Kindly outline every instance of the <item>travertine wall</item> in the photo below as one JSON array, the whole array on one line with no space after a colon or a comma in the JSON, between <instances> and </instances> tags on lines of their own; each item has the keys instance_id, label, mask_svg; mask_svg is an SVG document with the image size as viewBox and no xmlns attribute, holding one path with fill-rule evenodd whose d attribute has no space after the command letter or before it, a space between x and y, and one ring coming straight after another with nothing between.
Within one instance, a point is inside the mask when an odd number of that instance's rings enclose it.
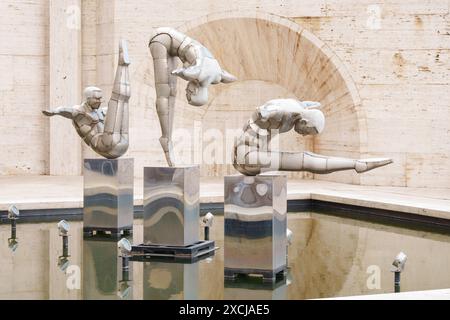
<instances>
[{"instance_id":1,"label":"travertine wall","mask_svg":"<svg viewBox=\"0 0 450 320\"><path fill-rule=\"evenodd\" d=\"M40 115L40 111L48 102L48 64L49 45L48 41L49 11L48 1L32 0L25 1L5 0L0 2L0 37L2 41L0 48L0 152L0 174L6 175L23 174L45 174L48 170L48 154L49 146L47 121Z\"/></svg>"},{"instance_id":2,"label":"travertine wall","mask_svg":"<svg viewBox=\"0 0 450 320\"><path fill-rule=\"evenodd\" d=\"M180 79L175 126L186 129L175 136L177 140L176 149L183 163L200 162L200 144L204 154L228 154L224 148L215 148L212 137L219 137L224 145L231 140L226 135L241 127L256 106L271 98L296 96L301 99L318 100L324 105L327 121L325 132L314 139L306 139L290 134L283 138L281 145L286 150L312 150L322 154L355 157L373 157L388 156L394 158L395 164L361 175L346 172L313 177L317 179L363 184L423 187L449 187L450 177L449 84L450 34L449 1L373 1L328 0L282 1L194 1L154 1L82 0L81 5L81 72L82 86L96 84L105 90L105 98L109 96L116 64L118 39L128 39L132 59L131 76L133 95L131 102L131 145L127 156L135 157L136 175L140 177L143 165L161 165L165 163L158 141L160 131L154 106L155 97L152 65L147 44L154 27L163 26L177 27L204 42L227 70L237 75L240 81L232 84L215 86L210 93L210 103L201 109L186 105L184 94L185 82ZM1 11L5 16L0 33L5 42L1 49L5 57L0 63L2 97L0 111L6 120L0 129L2 154L8 154L0 159L0 174L49 174L49 160L58 161L58 150L49 151L48 121L39 114L48 102L48 42L49 6L46 1L1 1ZM220 175L233 172L228 164L204 162L201 170L204 175ZM84 157L94 155L83 146ZM294 176L313 178L311 174L295 174ZM18 116L25 116L26 121L17 121ZM198 142L203 133L204 143ZM186 141L188 132L193 137ZM12 64L15 72L9 72Z\"/></svg>"},{"instance_id":3,"label":"travertine wall","mask_svg":"<svg viewBox=\"0 0 450 320\"><path fill-rule=\"evenodd\" d=\"M356 83L366 116L367 132L367 143L366 156L377 156L388 155L395 160L395 164L385 168L382 175L376 170L361 176L361 184L373 184L424 187L450 187L450 130L449 80L450 60L450 30L449 1L334 1L323 7L325 15L312 17L299 17L294 20L311 31L329 45L343 61Z\"/></svg>"}]
</instances>

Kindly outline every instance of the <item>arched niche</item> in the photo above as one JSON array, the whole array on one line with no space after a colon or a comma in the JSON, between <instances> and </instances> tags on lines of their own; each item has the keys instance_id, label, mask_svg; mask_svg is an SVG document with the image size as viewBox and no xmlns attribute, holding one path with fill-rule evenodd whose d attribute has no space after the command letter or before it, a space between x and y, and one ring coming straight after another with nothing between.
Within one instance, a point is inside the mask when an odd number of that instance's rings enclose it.
<instances>
[{"instance_id":1,"label":"arched niche","mask_svg":"<svg viewBox=\"0 0 450 320\"><path fill-rule=\"evenodd\" d=\"M326 126L323 133L313 138L305 138L291 134L282 136L281 149L288 151L307 149L321 154L357 158L365 152L367 130L365 120L356 86L340 60L330 48L310 32L291 20L267 13L248 13L231 11L207 16L187 23L178 28L209 48L225 69L238 77L238 81L232 84L211 86L209 104L201 108L194 108L187 105L184 96L184 84L179 83L177 106L184 111L177 113L175 123L181 124L187 121L201 121L203 130L214 129L223 130L242 127L255 108L271 98L296 97L302 100L320 101L326 117ZM319 179L359 184L359 176L351 171L322 175L315 175L314 179ZM230 166L203 164L204 175L221 175L233 172ZM298 176L312 176L301 172ZM184 123L186 127L193 124ZM187 112L192 116L186 117Z\"/></svg>"}]
</instances>

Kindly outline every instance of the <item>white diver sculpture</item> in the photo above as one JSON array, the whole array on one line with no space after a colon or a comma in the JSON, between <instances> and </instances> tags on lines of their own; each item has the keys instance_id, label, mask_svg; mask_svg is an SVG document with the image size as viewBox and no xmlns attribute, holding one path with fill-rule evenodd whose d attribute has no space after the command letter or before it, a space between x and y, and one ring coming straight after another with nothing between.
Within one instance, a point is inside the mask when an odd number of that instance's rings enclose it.
<instances>
[{"instance_id":1,"label":"white diver sculpture","mask_svg":"<svg viewBox=\"0 0 450 320\"><path fill-rule=\"evenodd\" d=\"M130 89L128 66L130 64L126 42L121 39L119 47L119 60L114 83L112 93L107 109L100 108L102 101L102 90L96 87L89 87L85 88L84 93L85 100L82 104L71 107L62 106L57 108L53 111L42 111L45 116L53 116L58 115L70 119L78 134L83 140L88 145L97 153L109 159L114 159L120 157L127 151L129 144L129 99L131 94Z\"/></svg>"},{"instance_id":2,"label":"white diver sculpture","mask_svg":"<svg viewBox=\"0 0 450 320\"><path fill-rule=\"evenodd\" d=\"M358 174L392 163L391 159L386 158L376 159L362 159L358 160L345 158L324 156L310 152L289 152L271 151L268 145L276 134L288 132L292 129L302 135L315 135L321 133L325 126L325 117L319 109L321 103L308 101L301 101L293 99L275 99L267 102L256 110L243 128L243 133L234 144L234 159L233 164L236 170L245 175L253 176L259 174L262 170L287 171L306 171L318 174L325 174L337 171L354 169Z\"/></svg>"},{"instance_id":3,"label":"white diver sculpture","mask_svg":"<svg viewBox=\"0 0 450 320\"><path fill-rule=\"evenodd\" d=\"M172 144L171 138L172 133L177 80L176 76L180 77L188 82L186 89L186 96L189 104L195 106L202 106L208 102L208 88L210 84L227 83L235 81L235 77L223 69L207 48L195 40L180 32L171 28L164 27L156 29L155 35L150 39L149 46L154 64L154 72L156 92L156 107L161 127L162 136L159 141L164 151L167 162L169 166L174 166ZM176 69L178 61L177 57L184 63L182 68Z\"/></svg>"}]
</instances>

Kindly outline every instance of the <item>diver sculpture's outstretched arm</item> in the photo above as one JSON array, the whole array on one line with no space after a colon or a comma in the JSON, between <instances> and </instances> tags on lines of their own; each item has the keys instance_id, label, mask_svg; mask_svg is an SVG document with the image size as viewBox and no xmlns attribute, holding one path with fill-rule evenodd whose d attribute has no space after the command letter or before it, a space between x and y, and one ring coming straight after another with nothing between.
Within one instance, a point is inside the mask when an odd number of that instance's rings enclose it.
<instances>
[{"instance_id":1,"label":"diver sculpture's outstretched arm","mask_svg":"<svg viewBox=\"0 0 450 320\"><path fill-rule=\"evenodd\" d=\"M68 107L62 106L63 107L58 107L54 110L51 111L47 110L42 111L43 114L50 117L53 116L61 116L65 118L71 119L71 120L78 114L78 110L72 107Z\"/></svg>"}]
</instances>

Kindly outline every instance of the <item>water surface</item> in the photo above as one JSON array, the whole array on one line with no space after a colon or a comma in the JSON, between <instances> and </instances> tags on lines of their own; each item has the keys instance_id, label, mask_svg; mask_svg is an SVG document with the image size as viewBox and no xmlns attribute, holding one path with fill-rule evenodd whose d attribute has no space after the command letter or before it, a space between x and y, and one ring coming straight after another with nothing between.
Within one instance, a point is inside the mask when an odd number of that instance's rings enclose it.
<instances>
[{"instance_id":1,"label":"water surface","mask_svg":"<svg viewBox=\"0 0 450 320\"><path fill-rule=\"evenodd\" d=\"M286 278L272 284L266 284L258 277L243 277L234 282L223 281L223 216L217 215L211 231L211 237L219 248L214 255L193 264L170 263L158 261L131 262L131 271L128 282L122 273L116 241L106 239L83 239L81 221L70 222L69 257L63 258L62 241L55 223L20 223L17 227L18 243L14 251L10 239L10 225L0 224L0 299L304 299L368 294L389 293L394 291L391 263L399 251L403 251L409 256L401 280L401 291L409 291L450 288L450 236L333 216L310 212L288 214L288 227L294 232L293 242L288 251L289 270ZM133 244L141 243L143 238L143 220L137 219L134 224Z\"/></svg>"}]
</instances>

